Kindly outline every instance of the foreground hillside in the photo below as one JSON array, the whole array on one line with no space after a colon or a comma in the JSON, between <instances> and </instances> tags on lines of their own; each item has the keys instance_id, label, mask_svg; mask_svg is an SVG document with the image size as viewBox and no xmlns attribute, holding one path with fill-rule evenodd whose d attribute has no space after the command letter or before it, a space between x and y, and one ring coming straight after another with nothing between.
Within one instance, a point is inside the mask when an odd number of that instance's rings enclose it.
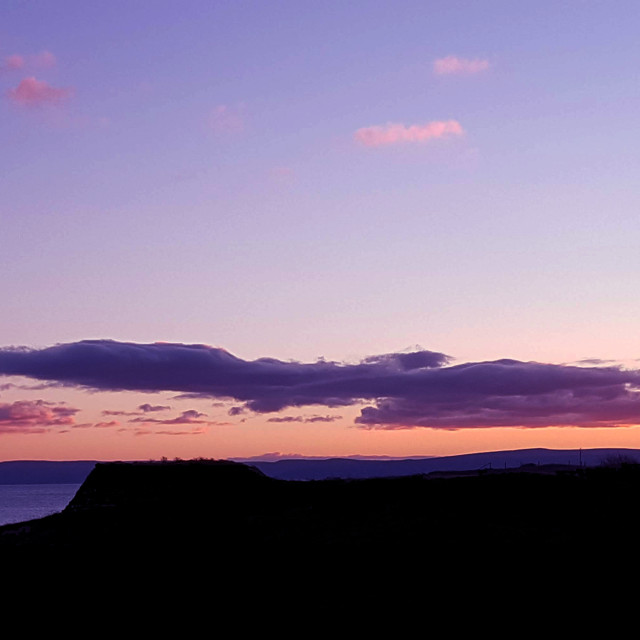
<instances>
[{"instance_id":1,"label":"foreground hillside","mask_svg":"<svg viewBox=\"0 0 640 640\"><path fill-rule=\"evenodd\" d=\"M344 567L344 563L410 564L417 570L448 563L511 561L523 557L568 558L634 543L640 530L636 506L640 488L640 469L636 465L545 473L500 473L448 478L421 476L364 480L286 481L269 478L253 467L234 462L203 460L148 463L103 463L96 466L64 512L40 520L0 527L0 556L2 560L53 556L64 561L116 562L121 566L144 562L217 569L240 568L263 571L274 563L279 567L322 565L328 561Z\"/></svg>"}]
</instances>

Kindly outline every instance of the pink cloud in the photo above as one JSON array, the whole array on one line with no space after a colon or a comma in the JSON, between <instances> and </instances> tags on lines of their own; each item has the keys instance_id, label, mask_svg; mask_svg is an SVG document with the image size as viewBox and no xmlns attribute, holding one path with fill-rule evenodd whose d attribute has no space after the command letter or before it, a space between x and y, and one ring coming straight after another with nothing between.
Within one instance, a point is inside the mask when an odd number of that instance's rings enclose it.
<instances>
[{"instance_id":1,"label":"pink cloud","mask_svg":"<svg viewBox=\"0 0 640 640\"><path fill-rule=\"evenodd\" d=\"M447 57L435 60L433 66L434 71L437 75L460 74L475 74L489 69L489 61L485 59L469 59L459 58L455 56L447 56Z\"/></svg>"},{"instance_id":2,"label":"pink cloud","mask_svg":"<svg viewBox=\"0 0 640 640\"><path fill-rule=\"evenodd\" d=\"M25 65L25 61L24 57L18 54L7 56L5 60L4 68L8 70L15 70L23 68Z\"/></svg>"},{"instance_id":3,"label":"pink cloud","mask_svg":"<svg viewBox=\"0 0 640 640\"><path fill-rule=\"evenodd\" d=\"M8 94L10 99L15 103L22 106L35 106L56 103L68 97L73 93L71 89L65 88L56 88L43 81L38 81L35 77L31 76L23 79L15 89L10 90Z\"/></svg>"},{"instance_id":4,"label":"pink cloud","mask_svg":"<svg viewBox=\"0 0 640 640\"><path fill-rule=\"evenodd\" d=\"M43 400L35 401L18 401L11 403L0 403L0 434L16 432L26 433L41 432L47 427L71 426L75 424L74 416L80 411L60 403L47 402Z\"/></svg>"},{"instance_id":5,"label":"pink cloud","mask_svg":"<svg viewBox=\"0 0 640 640\"><path fill-rule=\"evenodd\" d=\"M244 130L244 122L240 112L238 109L224 105L218 105L211 113L209 119L209 125L212 131L216 133L238 133Z\"/></svg>"},{"instance_id":6,"label":"pink cloud","mask_svg":"<svg viewBox=\"0 0 640 640\"><path fill-rule=\"evenodd\" d=\"M459 123L453 119L448 121L433 121L423 125L410 125L389 123L384 126L375 126L358 129L354 134L354 138L363 145L372 147L410 142L424 142L449 136L458 136L463 135L464 131Z\"/></svg>"},{"instance_id":7,"label":"pink cloud","mask_svg":"<svg viewBox=\"0 0 640 640\"><path fill-rule=\"evenodd\" d=\"M8 71L12 71L27 68L48 69L53 67L58 63L55 55L48 51L43 51L40 53L26 57L20 54L14 54L6 57L4 63L0 65L0 70L3 69Z\"/></svg>"}]
</instances>

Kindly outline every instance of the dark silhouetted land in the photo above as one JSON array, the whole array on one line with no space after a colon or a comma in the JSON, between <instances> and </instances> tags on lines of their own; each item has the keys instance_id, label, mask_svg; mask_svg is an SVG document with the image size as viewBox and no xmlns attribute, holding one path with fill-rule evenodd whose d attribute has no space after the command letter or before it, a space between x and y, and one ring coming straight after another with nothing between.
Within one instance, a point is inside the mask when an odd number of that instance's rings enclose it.
<instances>
[{"instance_id":1,"label":"dark silhouetted land","mask_svg":"<svg viewBox=\"0 0 640 640\"><path fill-rule=\"evenodd\" d=\"M441 478L427 475L359 480L287 481L269 478L253 466L233 462L209 460L97 464L65 511L42 519L0 527L0 559L54 558L65 562L114 563L122 567L146 565L201 567L203 571L259 571L265 576L274 568L281 572L297 567L332 566L345 570L366 565L409 567L418 572L453 564L497 566L524 558L557 558L565 561L598 550L634 544L639 532L637 501L640 494L640 467L622 458L608 466L585 469L567 466L525 467L518 471L490 470Z\"/></svg>"}]
</instances>

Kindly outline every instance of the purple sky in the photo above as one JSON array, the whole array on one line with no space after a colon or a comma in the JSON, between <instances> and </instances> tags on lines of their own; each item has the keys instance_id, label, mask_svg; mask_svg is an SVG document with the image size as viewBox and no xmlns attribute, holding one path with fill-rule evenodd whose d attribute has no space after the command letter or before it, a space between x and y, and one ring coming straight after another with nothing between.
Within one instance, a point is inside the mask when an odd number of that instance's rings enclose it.
<instances>
[{"instance_id":1,"label":"purple sky","mask_svg":"<svg viewBox=\"0 0 640 640\"><path fill-rule=\"evenodd\" d=\"M635 2L479 2L176 2L7 2L0 22L0 294L0 346L36 349L101 340L126 344L213 345L250 368L261 358L274 358L278 372L296 378L283 390L227 388L196 397L172 398L196 391L165 380L158 388L97 384L99 394L55 369L45 376L1 370L8 351L0 351L0 457L142 457L154 455L255 455L269 448L296 453L432 453L526 445L535 430L536 445L640 444L635 396L640 300L636 290L640 271L638 82L640 6ZM377 381L409 351L447 354L452 360L394 375L393 385ZM529 388L517 394L485 389L487 377L518 369ZM468 363L485 363L463 386L439 387ZM320 388L299 390L299 374L324 368ZM356 370L380 387L352 389L341 377ZM579 395L575 368L587 371L589 394ZM537 394L533 379L556 380L566 381ZM145 427L152 438L134 438L127 432ZM171 438L188 430L198 438ZM278 411L262 412L269 400Z\"/></svg>"}]
</instances>

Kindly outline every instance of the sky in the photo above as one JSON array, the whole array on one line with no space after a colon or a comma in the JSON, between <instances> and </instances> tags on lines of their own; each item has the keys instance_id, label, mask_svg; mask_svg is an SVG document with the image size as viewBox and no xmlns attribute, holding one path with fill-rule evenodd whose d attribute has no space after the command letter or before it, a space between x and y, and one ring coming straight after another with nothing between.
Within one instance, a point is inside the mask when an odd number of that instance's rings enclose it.
<instances>
[{"instance_id":1,"label":"sky","mask_svg":"<svg viewBox=\"0 0 640 640\"><path fill-rule=\"evenodd\" d=\"M640 149L639 4L631 1L572 0L508 1L202 1L109 2L4 0L0 16L0 459L128 459L297 455L420 456L530 447L579 448L608 446L640 448L640 351L638 343L640 248Z\"/></svg>"}]
</instances>

